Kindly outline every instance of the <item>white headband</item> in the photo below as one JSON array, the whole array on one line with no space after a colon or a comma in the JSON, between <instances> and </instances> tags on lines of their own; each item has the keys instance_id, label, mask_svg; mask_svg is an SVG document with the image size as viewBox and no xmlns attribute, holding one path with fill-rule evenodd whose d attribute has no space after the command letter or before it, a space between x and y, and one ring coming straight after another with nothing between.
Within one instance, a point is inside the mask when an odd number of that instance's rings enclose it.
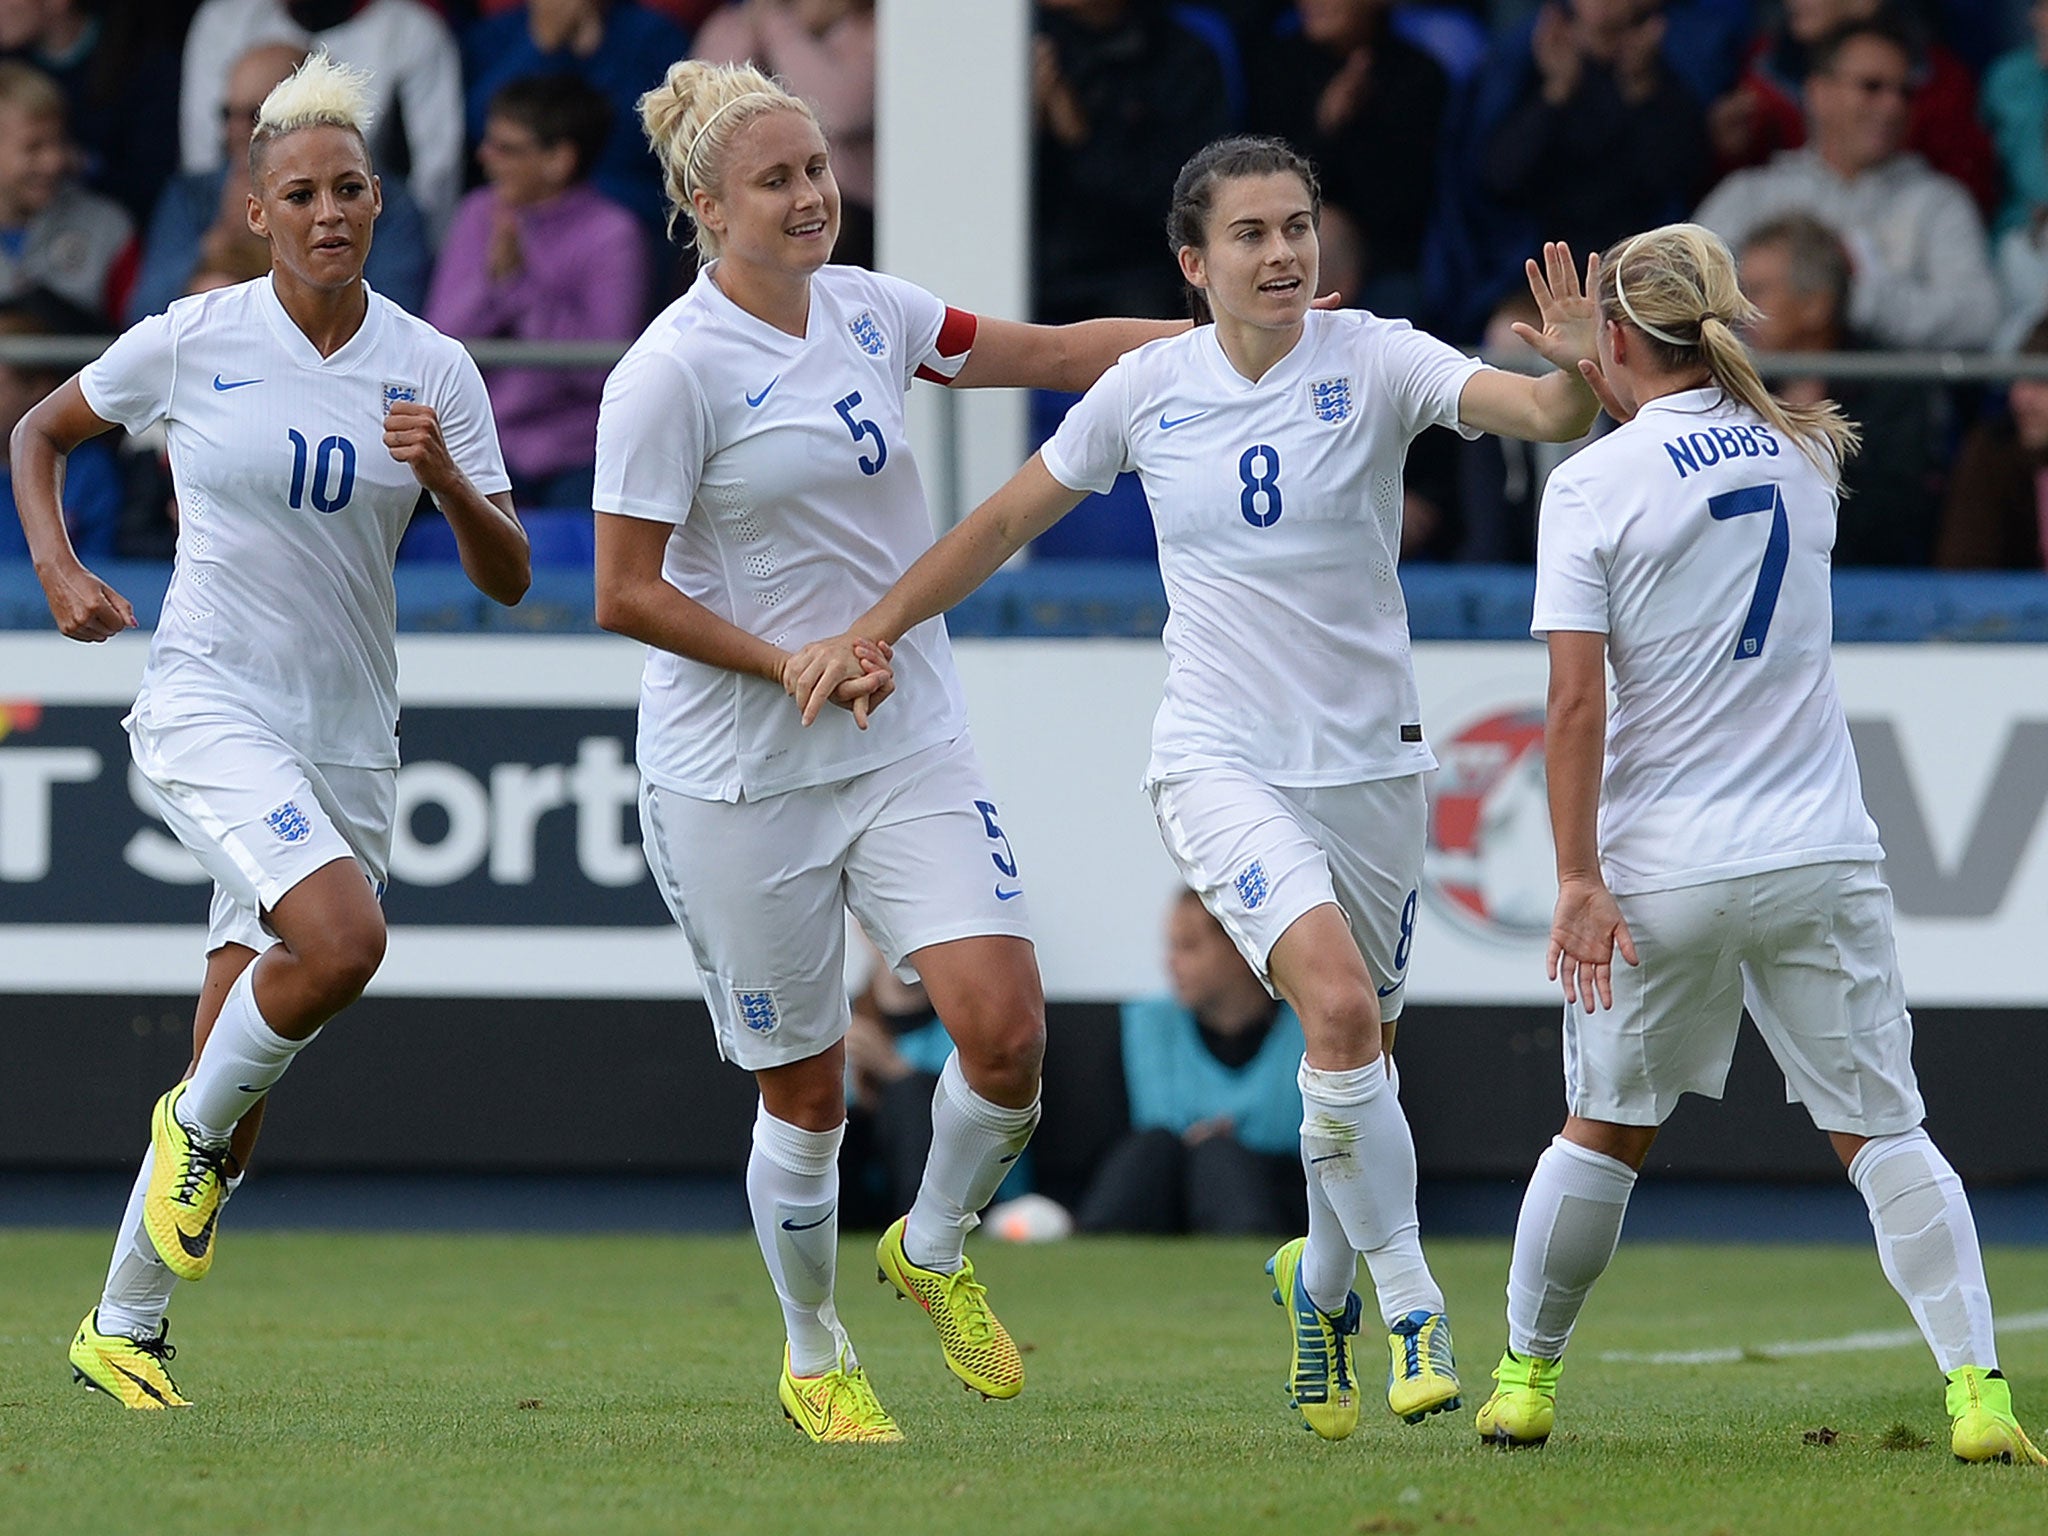
<instances>
[{"instance_id":1,"label":"white headband","mask_svg":"<svg viewBox=\"0 0 2048 1536\"><path fill-rule=\"evenodd\" d=\"M761 99L773 102L778 99L766 91L752 90L739 95L718 109L706 120L692 140L682 162L683 189L687 198L696 180L694 165L699 148L704 144L712 128L726 113L751 100Z\"/></svg>"},{"instance_id":2,"label":"white headband","mask_svg":"<svg viewBox=\"0 0 2048 1536\"><path fill-rule=\"evenodd\" d=\"M1632 323L1646 334L1675 348L1690 349L1699 346L1698 340L1687 341L1649 324L1638 315L1626 295L1622 281L1622 271L1628 257L1633 251L1637 240L1632 240L1614 265L1614 278L1617 301ZM1711 316L1703 316L1701 322L1703 324Z\"/></svg>"}]
</instances>

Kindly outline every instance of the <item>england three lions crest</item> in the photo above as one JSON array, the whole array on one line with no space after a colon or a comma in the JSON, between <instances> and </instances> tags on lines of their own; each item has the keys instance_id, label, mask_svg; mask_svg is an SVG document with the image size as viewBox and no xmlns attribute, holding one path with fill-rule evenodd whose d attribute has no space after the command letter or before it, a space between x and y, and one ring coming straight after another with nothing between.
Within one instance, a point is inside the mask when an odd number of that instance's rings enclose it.
<instances>
[{"instance_id":1,"label":"england three lions crest","mask_svg":"<svg viewBox=\"0 0 2048 1536\"><path fill-rule=\"evenodd\" d=\"M1347 375L1314 382L1309 386L1314 413L1318 419L1330 423L1338 423L1347 419L1353 411L1351 380Z\"/></svg>"},{"instance_id":2,"label":"england three lions crest","mask_svg":"<svg viewBox=\"0 0 2048 1536\"><path fill-rule=\"evenodd\" d=\"M849 328L856 342L866 354L872 357L882 357L887 351L886 338L870 311L864 310L849 323Z\"/></svg>"},{"instance_id":3,"label":"england three lions crest","mask_svg":"<svg viewBox=\"0 0 2048 1536\"><path fill-rule=\"evenodd\" d=\"M417 403L420 398L419 386L413 384L389 381L384 381L381 386L381 409L387 414L398 403Z\"/></svg>"}]
</instances>

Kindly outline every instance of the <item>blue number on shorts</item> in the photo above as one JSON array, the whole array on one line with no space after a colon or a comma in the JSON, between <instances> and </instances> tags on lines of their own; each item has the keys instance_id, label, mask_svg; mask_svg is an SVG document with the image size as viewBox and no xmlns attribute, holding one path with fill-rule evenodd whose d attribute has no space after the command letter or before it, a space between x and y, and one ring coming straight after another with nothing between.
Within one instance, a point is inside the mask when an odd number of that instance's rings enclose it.
<instances>
[{"instance_id":1,"label":"blue number on shorts","mask_svg":"<svg viewBox=\"0 0 2048 1536\"><path fill-rule=\"evenodd\" d=\"M1243 452L1238 467L1243 489L1241 496L1241 512L1246 521L1256 528L1269 527L1282 515L1282 499L1279 485L1280 461L1277 451L1268 445L1256 444ZM1263 456L1266 466L1262 471L1254 467ZM1263 508L1258 504L1261 494L1266 498Z\"/></svg>"},{"instance_id":2,"label":"blue number on shorts","mask_svg":"<svg viewBox=\"0 0 2048 1536\"><path fill-rule=\"evenodd\" d=\"M318 446L311 488L311 499L314 509L324 514L337 513L347 505L352 496L356 469L356 450L351 441L335 434L323 439ZM294 459L288 505L296 511L304 506L310 454L306 438L295 429L287 428ZM333 468L338 458L338 474ZM336 483L330 487L330 475Z\"/></svg>"},{"instance_id":3,"label":"blue number on shorts","mask_svg":"<svg viewBox=\"0 0 2048 1536\"><path fill-rule=\"evenodd\" d=\"M996 821L997 807L991 802L978 800L974 803L984 821L988 837L993 841L999 841L1003 847L1001 853L991 852L991 859L996 868L1004 877L1014 879L1018 877L1018 869L1006 835Z\"/></svg>"},{"instance_id":4,"label":"blue number on shorts","mask_svg":"<svg viewBox=\"0 0 2048 1536\"><path fill-rule=\"evenodd\" d=\"M1773 482L1741 488L1709 498L1708 508L1714 520L1727 520L1757 512L1771 512L1772 522L1758 574L1754 594L1731 660L1751 659L1761 654L1781 589L1789 553L1789 527L1780 487Z\"/></svg>"},{"instance_id":5,"label":"blue number on shorts","mask_svg":"<svg viewBox=\"0 0 2048 1536\"><path fill-rule=\"evenodd\" d=\"M1407 896L1402 909L1400 921L1400 934L1393 960L1393 969L1397 974L1405 971L1411 950L1418 900L1418 890L1412 889Z\"/></svg>"},{"instance_id":6,"label":"blue number on shorts","mask_svg":"<svg viewBox=\"0 0 2048 1536\"><path fill-rule=\"evenodd\" d=\"M858 460L859 467L864 475L872 476L880 472L887 460L887 448L881 430L873 420L864 418L856 419L852 410L861 404L862 395L857 390L835 403L834 408L848 428L856 445L871 436L876 446L873 459L862 453Z\"/></svg>"}]
</instances>

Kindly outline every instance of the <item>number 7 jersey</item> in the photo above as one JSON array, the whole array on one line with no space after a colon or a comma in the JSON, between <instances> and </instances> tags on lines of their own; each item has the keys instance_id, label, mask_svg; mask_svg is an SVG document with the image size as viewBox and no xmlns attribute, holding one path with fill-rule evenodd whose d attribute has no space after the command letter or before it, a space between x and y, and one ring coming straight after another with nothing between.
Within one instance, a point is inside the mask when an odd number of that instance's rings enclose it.
<instances>
[{"instance_id":1,"label":"number 7 jersey","mask_svg":"<svg viewBox=\"0 0 2048 1536\"><path fill-rule=\"evenodd\" d=\"M81 389L93 413L136 433L162 420L181 519L176 564L152 643L137 712L145 718L205 714L254 721L315 763L375 768L396 766L397 679L393 569L398 543L422 492L417 479L383 444L384 414L401 398L433 406L452 460L485 496L510 489L483 380L462 346L373 292L356 335L325 359L286 313L267 277L178 301L129 330L79 376Z\"/></svg>"},{"instance_id":2,"label":"number 7 jersey","mask_svg":"<svg viewBox=\"0 0 2048 1536\"><path fill-rule=\"evenodd\" d=\"M1808 864L1882 859L1877 830L1864 807L1856 761L1832 668L1831 558L1838 500L1837 483L1782 434L1715 387L1672 394L1647 403L1633 421L1579 452L1549 477L1541 508L1533 630L1605 633L1616 695L1607 741L1598 836L1607 883L1619 895L1666 889Z\"/></svg>"}]
</instances>

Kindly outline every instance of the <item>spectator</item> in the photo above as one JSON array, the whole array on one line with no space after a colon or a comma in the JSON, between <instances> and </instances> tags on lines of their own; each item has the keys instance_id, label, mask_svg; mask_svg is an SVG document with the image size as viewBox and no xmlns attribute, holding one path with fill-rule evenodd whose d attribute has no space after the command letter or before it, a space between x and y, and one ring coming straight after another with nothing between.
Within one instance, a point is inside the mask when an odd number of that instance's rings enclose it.
<instances>
[{"instance_id":1,"label":"spectator","mask_svg":"<svg viewBox=\"0 0 2048 1536\"><path fill-rule=\"evenodd\" d=\"M629 212L588 185L588 177L611 128L611 107L597 89L573 75L551 75L512 80L492 98L478 155L488 183L465 198L439 258L425 317L434 327L459 338L512 337L528 340L631 340L646 319L648 260L642 228ZM607 371L498 368L485 375L516 503L529 508L590 506L598 409Z\"/></svg>"},{"instance_id":2,"label":"spectator","mask_svg":"<svg viewBox=\"0 0 2048 1536\"><path fill-rule=\"evenodd\" d=\"M244 52L231 69L220 114L221 163L211 171L179 173L165 188L152 217L143 248L140 272L126 308L128 324L160 311L184 293L258 276L270 269L269 245L247 228L248 151L258 109L264 97L306 57L305 50L290 43L264 43ZM424 221L402 175L383 170L378 178L384 204L365 271L372 287L409 311L418 313L425 298L430 269L430 251Z\"/></svg>"},{"instance_id":3,"label":"spectator","mask_svg":"<svg viewBox=\"0 0 2048 1536\"><path fill-rule=\"evenodd\" d=\"M1301 1024L1291 1008L1273 998L1193 891L1183 891L1169 911L1166 956L1174 995L1125 1004L1122 1017L1123 1055L1133 1131L1107 1156L1076 1212L1076 1226L1087 1232L1295 1233L1306 1220L1300 1158L1302 1106L1296 1075L1305 1051Z\"/></svg>"},{"instance_id":4,"label":"spectator","mask_svg":"<svg viewBox=\"0 0 2048 1536\"><path fill-rule=\"evenodd\" d=\"M1854 22L1817 45L1805 87L1810 143L1804 148L1781 151L1767 166L1736 172L1710 193L1695 217L1738 249L1758 226L1786 212L1808 212L1835 230L1852 254L1854 272L1848 316L1850 328L1884 346L1984 347L1998 325L2000 302L1977 209L1960 183L1933 170L1919 156L1903 152L1913 58L1906 36L1887 22Z\"/></svg>"},{"instance_id":5,"label":"spectator","mask_svg":"<svg viewBox=\"0 0 2048 1536\"><path fill-rule=\"evenodd\" d=\"M1182 311L1181 283L1162 236L1159 211L1169 204L1176 174L1189 155L1229 130L1221 66L1208 44L1172 18L1165 0L1041 0L1033 63L1033 98L1036 117L1034 255L1037 320L1058 325L1111 314L1164 318Z\"/></svg>"},{"instance_id":6,"label":"spectator","mask_svg":"<svg viewBox=\"0 0 2048 1536\"><path fill-rule=\"evenodd\" d=\"M324 50L337 61L371 70L374 114L370 146L379 173L403 172L433 237L445 228L461 190L463 169L462 87L459 53L446 23L423 0L205 0L191 24L184 53L180 115L183 168L189 172L208 171L222 163L219 118L233 61L257 43L278 42Z\"/></svg>"},{"instance_id":7,"label":"spectator","mask_svg":"<svg viewBox=\"0 0 2048 1536\"><path fill-rule=\"evenodd\" d=\"M875 18L873 0L739 0L711 17L697 35L691 52L697 57L725 64L751 60L765 72L784 80L792 91L812 104L831 146L833 172L842 196L841 228L833 260L868 267L874 262Z\"/></svg>"},{"instance_id":8,"label":"spectator","mask_svg":"<svg viewBox=\"0 0 2048 1536\"><path fill-rule=\"evenodd\" d=\"M2048 216L2048 0L2035 0L2031 8L2033 40L1998 57L1985 75L1980 107L1994 143L2005 191L1993 228L2000 236L2012 230L2034 231Z\"/></svg>"},{"instance_id":9,"label":"spectator","mask_svg":"<svg viewBox=\"0 0 2048 1536\"><path fill-rule=\"evenodd\" d=\"M1934 565L1946 569L2023 569L2039 572L2048 567L2048 378L2015 379L2007 392L2007 412L1975 425L1966 436L1956 460L1935 541ZM2037 322L2020 348L2024 356L2048 356L2048 321Z\"/></svg>"},{"instance_id":10,"label":"spectator","mask_svg":"<svg viewBox=\"0 0 2048 1536\"><path fill-rule=\"evenodd\" d=\"M900 980L865 935L861 936L871 964L869 983L852 1001L846 1048L848 1083L847 1137L842 1147L842 1215L849 1225L884 1226L915 1202L927 1162L932 1135L932 1097L953 1042L940 1023L921 982Z\"/></svg>"},{"instance_id":11,"label":"spectator","mask_svg":"<svg viewBox=\"0 0 2048 1536\"><path fill-rule=\"evenodd\" d=\"M73 547L84 561L106 560L122 553L119 542L123 512L123 482L113 450L105 439L93 439L71 455L64 477L62 509ZM63 382L71 370L67 367L0 362L0 504L0 562L27 560L28 546L16 510L8 456L11 433L27 411ZM97 318L38 288L0 303L0 337L89 333L102 327Z\"/></svg>"},{"instance_id":12,"label":"spectator","mask_svg":"<svg viewBox=\"0 0 2048 1536\"><path fill-rule=\"evenodd\" d=\"M190 7L117 3L113 0L0 0L0 56L16 57L48 73L66 96L71 133L83 160L80 177L91 187L115 199L138 225L146 217L161 187L177 167L176 145L163 126L176 120L177 58Z\"/></svg>"},{"instance_id":13,"label":"spectator","mask_svg":"<svg viewBox=\"0 0 2048 1536\"><path fill-rule=\"evenodd\" d=\"M69 181L72 152L67 135L64 95L47 75L19 61L0 61L0 299L11 298L40 285L110 326L122 307L135 274L137 254L131 221L118 205Z\"/></svg>"},{"instance_id":14,"label":"spectator","mask_svg":"<svg viewBox=\"0 0 2048 1536\"><path fill-rule=\"evenodd\" d=\"M1990 140L1977 119L1977 94L1972 70L1950 51L1908 27L1895 8L1881 0L1785 0L1781 22L1758 37L1737 87L1714 103L1710 120L1719 173L1761 164L1780 151L1803 145L1808 126L1800 110L1806 84L1824 40L1849 24L1874 21L1906 33L1921 64L1910 90L1910 110L1904 147L1924 157L1935 169L1962 182L1984 212L1995 206L1996 164Z\"/></svg>"},{"instance_id":15,"label":"spectator","mask_svg":"<svg viewBox=\"0 0 2048 1536\"><path fill-rule=\"evenodd\" d=\"M1862 450L1845 464L1833 562L1840 566L1926 567L1931 556L1948 422L1945 391L1921 381L1833 380L1823 376L1778 380L1774 393L1792 405L1814 405L1832 397L1862 429ZM1740 282L1745 293L1764 313L1746 339L1763 352L1854 352L1867 346L1846 318L1853 281L1850 254L1832 229L1806 214L1788 214L1754 228L1740 250Z\"/></svg>"},{"instance_id":16,"label":"spectator","mask_svg":"<svg viewBox=\"0 0 2048 1536\"><path fill-rule=\"evenodd\" d=\"M661 83L669 65L687 54L689 36L668 20L629 0L535 0L521 9L479 20L465 33L463 43L469 132L473 142L481 142L491 100L500 86L518 77L558 73L575 74L599 91L612 106L612 126L589 179L598 191L635 213L654 237L664 238L660 173L640 131L637 103L643 93Z\"/></svg>"},{"instance_id":17,"label":"spectator","mask_svg":"<svg viewBox=\"0 0 2048 1536\"><path fill-rule=\"evenodd\" d=\"M1422 247L1434 201L1440 137L1450 88L1443 69L1435 60L1397 35L1388 23L1393 0L1300 0L1300 31L1275 37L1253 56L1249 127L1286 139L1309 156L1322 176L1324 197L1322 228L1323 286L1376 313L1412 317L1420 311Z\"/></svg>"},{"instance_id":18,"label":"spectator","mask_svg":"<svg viewBox=\"0 0 2048 1536\"><path fill-rule=\"evenodd\" d=\"M721 7L723 0L643 0L646 9L666 18L688 33L696 28ZM482 0L474 9L481 16L490 17L522 9L526 0Z\"/></svg>"},{"instance_id":19,"label":"spectator","mask_svg":"<svg viewBox=\"0 0 2048 1536\"><path fill-rule=\"evenodd\" d=\"M1682 217L1706 171L1706 145L1702 109L1661 53L1665 30L1662 0L1566 0L1544 6L1528 29L1509 38L1487 69L1492 93L1509 101L1480 134L1471 171L1476 189L1495 206L1478 212L1480 274L1477 293L1487 311L1522 282L1523 262L1542 240L1565 240L1580 257L1628 234Z\"/></svg>"}]
</instances>

